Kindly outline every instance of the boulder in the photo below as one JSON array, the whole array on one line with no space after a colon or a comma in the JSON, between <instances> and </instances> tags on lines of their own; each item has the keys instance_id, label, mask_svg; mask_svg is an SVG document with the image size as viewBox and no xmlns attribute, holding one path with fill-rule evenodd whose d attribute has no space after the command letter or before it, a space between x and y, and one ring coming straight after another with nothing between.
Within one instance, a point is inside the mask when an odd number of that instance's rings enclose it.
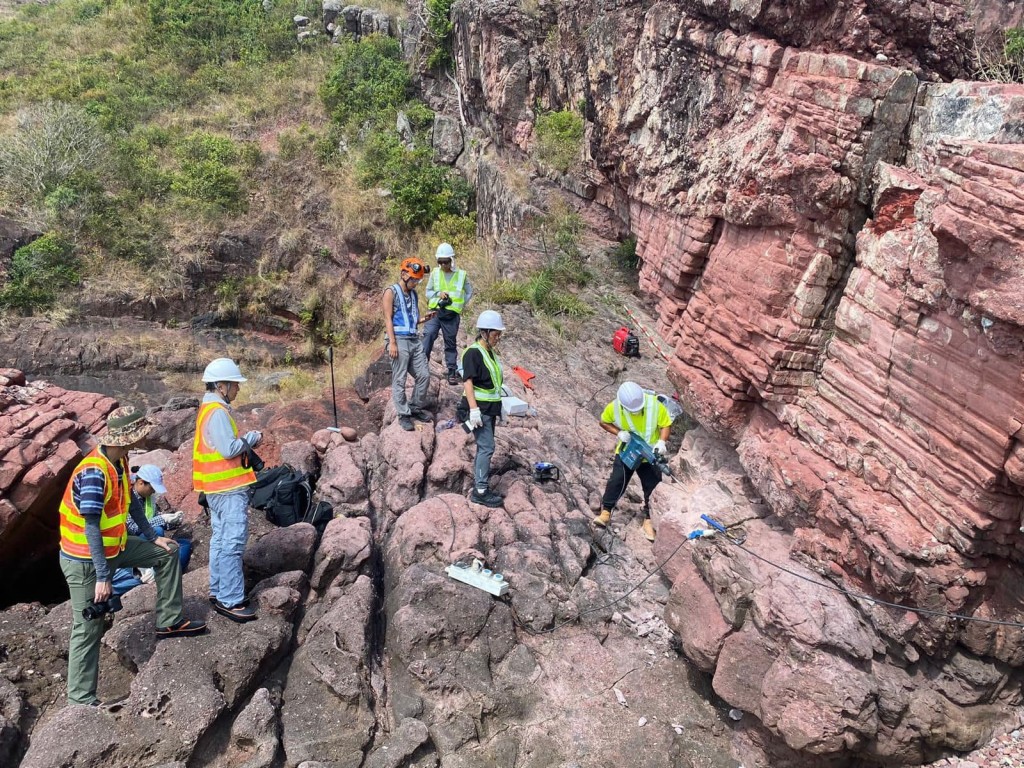
<instances>
[{"instance_id":1,"label":"boulder","mask_svg":"<svg viewBox=\"0 0 1024 768\"><path fill-rule=\"evenodd\" d=\"M247 578L258 580L286 571L310 571L317 540L317 531L311 524L301 522L290 526L275 529L248 545L243 555L243 562Z\"/></svg>"},{"instance_id":2,"label":"boulder","mask_svg":"<svg viewBox=\"0 0 1024 768\"><path fill-rule=\"evenodd\" d=\"M434 158L438 162L450 165L454 164L462 153L464 148L464 141L461 127L457 120L446 115L438 114L434 119L431 141L434 152Z\"/></svg>"}]
</instances>

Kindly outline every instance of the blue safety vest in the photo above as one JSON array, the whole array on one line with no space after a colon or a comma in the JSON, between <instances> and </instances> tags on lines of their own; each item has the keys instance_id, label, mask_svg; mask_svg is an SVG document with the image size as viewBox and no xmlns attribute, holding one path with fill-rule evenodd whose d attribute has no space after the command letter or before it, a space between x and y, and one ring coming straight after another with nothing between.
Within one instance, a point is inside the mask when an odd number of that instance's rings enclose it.
<instances>
[{"instance_id":1,"label":"blue safety vest","mask_svg":"<svg viewBox=\"0 0 1024 768\"><path fill-rule=\"evenodd\" d=\"M394 293L393 310L391 323L396 336L403 337L416 336L418 332L418 297L415 291L410 291L407 297L398 283L391 285L391 289Z\"/></svg>"}]
</instances>

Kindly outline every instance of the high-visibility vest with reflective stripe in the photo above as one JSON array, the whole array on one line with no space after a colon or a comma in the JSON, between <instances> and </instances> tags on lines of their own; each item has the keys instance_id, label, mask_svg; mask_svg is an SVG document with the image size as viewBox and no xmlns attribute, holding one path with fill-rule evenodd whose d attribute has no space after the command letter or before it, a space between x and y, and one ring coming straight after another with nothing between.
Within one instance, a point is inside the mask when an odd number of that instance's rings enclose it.
<instances>
[{"instance_id":1,"label":"high-visibility vest with reflective stripe","mask_svg":"<svg viewBox=\"0 0 1024 768\"><path fill-rule=\"evenodd\" d=\"M452 302L446 309L461 314L465 303L464 294L464 286L466 278L466 270L454 270L450 283L446 277L446 273L441 269L432 271L430 279L432 283L431 288L438 293L447 293ZM429 303L429 309L436 309L441 296L434 296Z\"/></svg>"},{"instance_id":2,"label":"high-visibility vest with reflective stripe","mask_svg":"<svg viewBox=\"0 0 1024 768\"><path fill-rule=\"evenodd\" d=\"M417 295L414 291L410 291L407 298L400 285L396 283L390 287L394 294L392 324L396 336L416 336L418 332L418 300Z\"/></svg>"},{"instance_id":3,"label":"high-visibility vest with reflective stripe","mask_svg":"<svg viewBox=\"0 0 1024 768\"><path fill-rule=\"evenodd\" d=\"M199 411L193 449L193 486L196 491L210 493L223 493L253 484L256 480L255 472L250 468L242 466L242 455L226 459L212 446L207 443L204 433L205 426L216 409L223 409L229 420L234 437L238 438L238 429L229 411L222 403L210 402L202 405Z\"/></svg>"},{"instance_id":4,"label":"high-visibility vest with reflective stripe","mask_svg":"<svg viewBox=\"0 0 1024 768\"><path fill-rule=\"evenodd\" d=\"M658 431L657 420L660 403L654 394L645 394L642 413L634 414L623 408L617 398L614 402L614 422L619 429L632 432L638 435L650 445L654 444ZM615 452L619 453L626 444L619 442ZM639 422L642 415L643 423Z\"/></svg>"},{"instance_id":5,"label":"high-visibility vest with reflective stripe","mask_svg":"<svg viewBox=\"0 0 1024 768\"><path fill-rule=\"evenodd\" d=\"M482 389L477 386L474 380L474 395L477 401L494 402L501 401L502 377L501 367L496 358L483 347L479 341L468 347L463 354L463 361L468 350L475 349L480 351L483 362L489 374L493 386L489 389Z\"/></svg>"},{"instance_id":6,"label":"high-visibility vest with reflective stripe","mask_svg":"<svg viewBox=\"0 0 1024 768\"><path fill-rule=\"evenodd\" d=\"M124 548L127 537L127 516L129 493L129 473L126 460L122 460L123 465L120 483L116 467L97 447L78 464L68 483L59 508L60 530L60 548L67 555L81 559L89 559L91 555L85 532L85 520L74 501L73 488L76 479L85 469L99 469L105 476L104 506L100 519L100 526L105 558L109 559L118 555Z\"/></svg>"}]
</instances>

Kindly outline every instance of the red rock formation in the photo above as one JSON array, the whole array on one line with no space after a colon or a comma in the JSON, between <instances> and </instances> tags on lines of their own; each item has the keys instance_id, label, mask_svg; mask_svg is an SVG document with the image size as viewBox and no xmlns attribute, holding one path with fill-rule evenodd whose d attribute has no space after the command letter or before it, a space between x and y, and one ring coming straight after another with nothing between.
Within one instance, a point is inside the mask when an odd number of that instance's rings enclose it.
<instances>
[{"instance_id":1,"label":"red rock formation","mask_svg":"<svg viewBox=\"0 0 1024 768\"><path fill-rule=\"evenodd\" d=\"M789 531L770 554L799 560L840 584L910 606L1012 621L1024 621L1024 535L1018 532L1024 507L1024 157L1024 87L972 83L925 83L963 73L962 48L974 35L963 5L921 1L909 4L697 3L643 5L627 2L599 11L584 3L542 4L534 15L497 1L460 10L456 55L469 114L493 139L529 152L536 105L554 110L582 104L587 124L586 175L598 184L594 200L617 213L637 237L641 287L657 305L662 333L676 350L669 372L690 412L709 430L737 445L744 471ZM968 624L936 616L862 611L876 637L868 676L863 656L799 638L791 608L733 621L722 592L676 599L670 611L720 605L729 629L712 620L682 642L702 667L714 669L716 690L736 707L761 701L759 741L785 764L807 754L867 753L888 760L920 760L937 747L965 748L986 737L999 715L1020 700L1018 668L1024 658L1024 634L1014 627ZM969 678L961 654L997 676L999 683L965 699L930 680ZM852 711L816 724L814 702L831 712L840 669ZM669 570L685 583L714 582L714 574L677 566ZM751 670L758 643L786 659ZM925 703L916 708L891 692L910 686ZM810 708L791 704L796 692L812 693ZM990 29L993 12L982 2L976 13ZM742 676L743 690L724 683Z\"/></svg>"},{"instance_id":2,"label":"red rock formation","mask_svg":"<svg viewBox=\"0 0 1024 768\"><path fill-rule=\"evenodd\" d=\"M67 391L45 382L27 383L23 373L13 369L0 369L0 562L4 563L4 586L0 591L0 604L13 598L7 591L26 571L43 558L56 555L59 537L57 510L67 479L84 452L91 449L90 433L101 432L107 416L117 405L113 399L95 394Z\"/></svg>"}]
</instances>

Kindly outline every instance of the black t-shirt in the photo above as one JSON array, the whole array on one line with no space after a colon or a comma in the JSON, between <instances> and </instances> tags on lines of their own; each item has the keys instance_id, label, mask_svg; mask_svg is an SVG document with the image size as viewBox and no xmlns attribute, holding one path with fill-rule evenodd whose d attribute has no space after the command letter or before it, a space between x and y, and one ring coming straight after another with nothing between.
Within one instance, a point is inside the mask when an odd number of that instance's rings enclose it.
<instances>
[{"instance_id":1,"label":"black t-shirt","mask_svg":"<svg viewBox=\"0 0 1024 768\"><path fill-rule=\"evenodd\" d=\"M469 348L463 356L463 381L472 379L476 388L481 389L490 389L493 385L489 372L483 360L480 350L475 348ZM502 408L500 400L495 402L478 400L477 403L483 415L500 416ZM462 401L464 407L468 408L468 404L464 395Z\"/></svg>"}]
</instances>

